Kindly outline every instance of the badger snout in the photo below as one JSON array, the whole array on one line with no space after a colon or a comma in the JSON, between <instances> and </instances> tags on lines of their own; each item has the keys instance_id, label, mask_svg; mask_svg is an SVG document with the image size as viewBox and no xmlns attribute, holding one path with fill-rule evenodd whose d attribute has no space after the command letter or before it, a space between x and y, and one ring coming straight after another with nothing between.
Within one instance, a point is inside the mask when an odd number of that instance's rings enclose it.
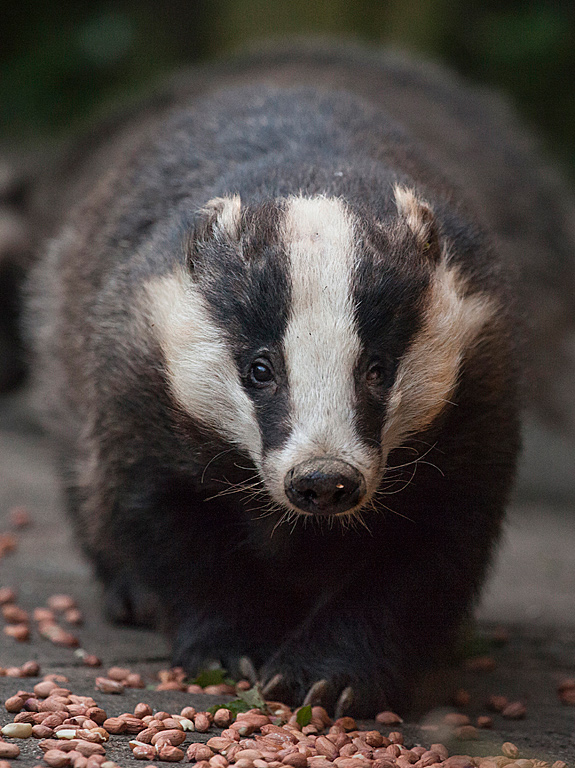
<instances>
[{"instance_id":1,"label":"badger snout","mask_svg":"<svg viewBox=\"0 0 575 768\"><path fill-rule=\"evenodd\" d=\"M356 468L344 461L333 459L311 459L297 465L287 472L284 482L285 493L292 504L302 511L319 515L332 515L344 512L359 505L366 494L366 484L363 476Z\"/></svg>"}]
</instances>

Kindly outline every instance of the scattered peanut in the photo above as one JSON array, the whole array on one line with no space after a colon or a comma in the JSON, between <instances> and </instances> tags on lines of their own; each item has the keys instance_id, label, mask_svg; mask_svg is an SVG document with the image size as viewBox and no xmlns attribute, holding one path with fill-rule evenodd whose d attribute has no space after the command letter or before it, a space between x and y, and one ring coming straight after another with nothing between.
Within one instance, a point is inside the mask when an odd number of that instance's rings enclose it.
<instances>
[{"instance_id":1,"label":"scattered peanut","mask_svg":"<svg viewBox=\"0 0 575 768\"><path fill-rule=\"evenodd\" d=\"M3 726L0 730L3 736L14 738L27 738L32 735L32 726L30 723L20 722L14 722Z\"/></svg>"},{"instance_id":2,"label":"scattered peanut","mask_svg":"<svg viewBox=\"0 0 575 768\"><path fill-rule=\"evenodd\" d=\"M20 749L17 744L5 742L0 742L0 758L5 759L10 759L18 757L20 753Z\"/></svg>"},{"instance_id":3,"label":"scattered peanut","mask_svg":"<svg viewBox=\"0 0 575 768\"><path fill-rule=\"evenodd\" d=\"M502 710L501 714L504 718L511 719L523 719L526 715L526 709L524 705L520 702L511 702Z\"/></svg>"},{"instance_id":4,"label":"scattered peanut","mask_svg":"<svg viewBox=\"0 0 575 768\"><path fill-rule=\"evenodd\" d=\"M64 594L55 594L48 597L47 604L50 609L56 612L63 612L70 609L76 608L76 601L70 595Z\"/></svg>"},{"instance_id":5,"label":"scattered peanut","mask_svg":"<svg viewBox=\"0 0 575 768\"><path fill-rule=\"evenodd\" d=\"M9 624L4 626L3 630L4 634L20 642L24 642L28 640L30 636L30 632L28 624L24 623L17 624Z\"/></svg>"},{"instance_id":6,"label":"scattered peanut","mask_svg":"<svg viewBox=\"0 0 575 768\"><path fill-rule=\"evenodd\" d=\"M4 605L8 603L13 603L16 601L17 597L16 591L10 587L0 587L0 605Z\"/></svg>"},{"instance_id":7,"label":"scattered peanut","mask_svg":"<svg viewBox=\"0 0 575 768\"><path fill-rule=\"evenodd\" d=\"M103 693L112 694L121 694L124 692L124 688L123 684L114 680L107 678L101 677L97 677L95 683L95 688Z\"/></svg>"}]
</instances>

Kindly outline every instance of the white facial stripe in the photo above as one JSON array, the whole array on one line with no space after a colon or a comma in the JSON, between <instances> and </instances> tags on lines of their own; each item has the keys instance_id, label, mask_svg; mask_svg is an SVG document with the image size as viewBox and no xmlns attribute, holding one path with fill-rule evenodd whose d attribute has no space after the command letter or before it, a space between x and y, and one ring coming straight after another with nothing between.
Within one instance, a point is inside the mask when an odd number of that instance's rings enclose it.
<instances>
[{"instance_id":1,"label":"white facial stripe","mask_svg":"<svg viewBox=\"0 0 575 768\"><path fill-rule=\"evenodd\" d=\"M156 336L164 353L169 383L175 399L190 416L213 428L230 442L247 451L258 464L261 453L261 437L252 403L242 387L234 360L222 337L222 332L212 323L202 296L182 269L174 273L150 281L146 286L149 308L149 316Z\"/></svg>"},{"instance_id":2,"label":"white facial stripe","mask_svg":"<svg viewBox=\"0 0 575 768\"><path fill-rule=\"evenodd\" d=\"M275 497L284 499L283 484L285 473L308 458L330 456L349 462L364 474L368 487L377 470L378 454L369 450L360 439L354 427L355 411L355 391L353 373L362 347L355 324L351 287L355 255L355 238L352 218L339 199L298 197L288 200L282 232L282 239L289 259L292 290L291 312L283 344L290 396L291 435L286 446L269 454L264 463L270 489Z\"/></svg>"},{"instance_id":3,"label":"white facial stripe","mask_svg":"<svg viewBox=\"0 0 575 768\"><path fill-rule=\"evenodd\" d=\"M458 379L461 362L466 350L475 343L483 327L493 315L496 308L492 300L481 294L466 296L464 283L456 267L450 267L445 257L436 270L430 289L430 299L423 327L401 361L395 381L390 394L387 418L382 431L382 444L389 450L399 445L404 438L428 427L439 414L453 394Z\"/></svg>"}]
</instances>

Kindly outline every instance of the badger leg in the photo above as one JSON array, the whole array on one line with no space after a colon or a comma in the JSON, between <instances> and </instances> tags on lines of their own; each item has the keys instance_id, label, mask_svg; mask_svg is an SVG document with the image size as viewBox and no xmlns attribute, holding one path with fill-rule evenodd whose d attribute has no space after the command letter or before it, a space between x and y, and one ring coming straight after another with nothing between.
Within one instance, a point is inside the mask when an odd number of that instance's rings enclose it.
<instances>
[{"instance_id":1,"label":"badger leg","mask_svg":"<svg viewBox=\"0 0 575 768\"><path fill-rule=\"evenodd\" d=\"M337 711L339 717L351 709L356 715L371 716L380 709L397 705L403 701L407 684L404 673L398 638L392 639L392 633L377 616L372 605L357 601L355 607L333 601L301 624L260 670L259 679L266 697L279 699L294 705L305 703L322 705L331 712Z\"/></svg>"},{"instance_id":2,"label":"badger leg","mask_svg":"<svg viewBox=\"0 0 575 768\"><path fill-rule=\"evenodd\" d=\"M238 518L233 503L218 499L207 501L197 494L187 478L166 473L145 459L126 467L111 465L106 456L100 461L85 461L91 473L65 472L68 507L79 538L95 565L98 578L103 582L107 616L115 621L142 624L154 623L173 638L173 662L193 675L218 660L232 677L256 679L255 669L260 667L281 642L282 630L277 628L277 606L283 602L282 586L270 587L263 565L255 558L250 543L249 524ZM68 460L63 468L73 466Z\"/></svg>"},{"instance_id":3,"label":"badger leg","mask_svg":"<svg viewBox=\"0 0 575 768\"><path fill-rule=\"evenodd\" d=\"M265 695L297 706L304 701L321 704L331 712L352 712L356 716L369 717L386 707L405 711L409 705L409 692L420 673L452 652L462 622L466 617L480 586L498 528L501 510L465 507L461 506L443 514L444 518L458 520L459 524L436 533L422 521L412 525L411 533L407 519L391 526L387 537L377 537L382 549L364 552L361 566L348 573L348 582L326 599L324 595L258 672ZM426 510L432 519L434 514L429 504Z\"/></svg>"}]
</instances>

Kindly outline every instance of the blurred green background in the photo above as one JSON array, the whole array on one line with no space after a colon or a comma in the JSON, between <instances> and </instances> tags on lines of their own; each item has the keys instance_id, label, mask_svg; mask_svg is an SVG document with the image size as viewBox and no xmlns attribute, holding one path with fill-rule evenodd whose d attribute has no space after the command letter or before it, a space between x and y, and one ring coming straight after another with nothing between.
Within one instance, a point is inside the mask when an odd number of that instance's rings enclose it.
<instances>
[{"instance_id":1,"label":"blurred green background","mask_svg":"<svg viewBox=\"0 0 575 768\"><path fill-rule=\"evenodd\" d=\"M104 2L100 0L34 0L27 2L0 0L0 141L30 143L71 133L108 104L143 88L148 81L184 64L212 57L259 38L304 33L350 35L373 44L391 45L444 62L476 82L487 83L508 94L529 125L534 126L551 154L575 177L575 0L526 2L522 0L153 0Z\"/></svg>"}]
</instances>

